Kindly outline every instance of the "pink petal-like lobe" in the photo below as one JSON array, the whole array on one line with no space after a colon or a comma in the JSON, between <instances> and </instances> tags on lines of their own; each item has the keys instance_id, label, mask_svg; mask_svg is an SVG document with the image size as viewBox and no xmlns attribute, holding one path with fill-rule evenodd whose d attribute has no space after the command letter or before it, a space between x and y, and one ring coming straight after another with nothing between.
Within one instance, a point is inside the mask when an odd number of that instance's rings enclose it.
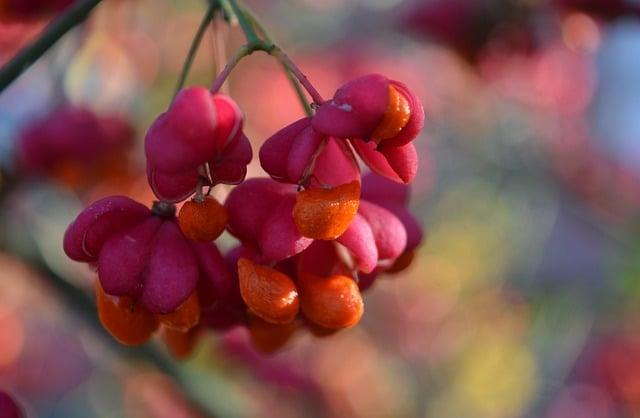
<instances>
[{"instance_id":1,"label":"pink petal-like lobe","mask_svg":"<svg viewBox=\"0 0 640 418\"><path fill-rule=\"evenodd\" d=\"M359 206L358 212L368 223L374 236L376 246L379 260L391 260L396 258L402 254L407 244L407 233L403 224L392 212L382 207L362 199Z\"/></svg>"},{"instance_id":2,"label":"pink petal-like lobe","mask_svg":"<svg viewBox=\"0 0 640 418\"><path fill-rule=\"evenodd\" d=\"M200 177L197 170L193 169L182 172L172 173L166 173L156 170L147 163L147 179L152 190L159 199L174 203L182 201L194 194Z\"/></svg>"},{"instance_id":3,"label":"pink petal-like lobe","mask_svg":"<svg viewBox=\"0 0 640 418\"><path fill-rule=\"evenodd\" d=\"M66 230L63 241L63 248L68 257L77 261L95 261L104 242L112 235L135 224L150 214L149 209L125 196L111 196L96 201L82 211Z\"/></svg>"},{"instance_id":4,"label":"pink petal-like lobe","mask_svg":"<svg viewBox=\"0 0 640 418\"><path fill-rule=\"evenodd\" d=\"M312 243L313 239L302 236L298 230L294 222L292 213L296 200L295 195L291 194L283 197L280 202L271 212L261 229L258 242L262 253L271 261L279 261L300 253Z\"/></svg>"},{"instance_id":5,"label":"pink petal-like lobe","mask_svg":"<svg viewBox=\"0 0 640 418\"><path fill-rule=\"evenodd\" d=\"M389 81L386 77L378 74L369 74L349 81L337 90L333 98L320 106L317 110L313 120L313 127L318 131L326 135L344 138L369 138L383 118L387 107L389 95L388 91Z\"/></svg>"},{"instance_id":6,"label":"pink petal-like lobe","mask_svg":"<svg viewBox=\"0 0 640 418\"><path fill-rule=\"evenodd\" d=\"M359 139L356 139L351 141L356 151L361 158L373 172L392 180L406 184L412 182L417 173L418 165L418 156L414 145L410 143L403 146L387 148L380 151L376 150L376 145L372 142L365 142Z\"/></svg>"},{"instance_id":7,"label":"pink petal-like lobe","mask_svg":"<svg viewBox=\"0 0 640 418\"><path fill-rule=\"evenodd\" d=\"M197 262L189 245L175 221L163 221L156 234L155 244L144 273L144 283L141 298L143 305L153 313L163 314L175 311L194 291L199 275Z\"/></svg>"},{"instance_id":8,"label":"pink petal-like lobe","mask_svg":"<svg viewBox=\"0 0 640 418\"><path fill-rule=\"evenodd\" d=\"M357 268L364 273L370 273L376 266L378 259L378 255L374 236L370 226L365 219L361 215L357 214L353 221L345 233L336 240L347 248L355 260Z\"/></svg>"},{"instance_id":9,"label":"pink petal-like lobe","mask_svg":"<svg viewBox=\"0 0 640 418\"><path fill-rule=\"evenodd\" d=\"M312 186L326 185L337 186L360 180L360 169L354 155L347 143L338 139L331 137L327 139L324 147L316 160L313 170Z\"/></svg>"},{"instance_id":10,"label":"pink petal-like lobe","mask_svg":"<svg viewBox=\"0 0 640 418\"><path fill-rule=\"evenodd\" d=\"M209 161L209 168L213 184L225 184L236 185L243 181L246 175L247 166L251 161L253 157L253 153L250 142L246 136L240 131L219 155Z\"/></svg>"},{"instance_id":11,"label":"pink petal-like lobe","mask_svg":"<svg viewBox=\"0 0 640 418\"><path fill-rule=\"evenodd\" d=\"M238 299L241 299L237 279L233 278L231 273L225 262L225 260L215 244L211 243L203 243L189 242L192 248L200 266L200 281L208 284L203 287L209 290L212 294L208 295L206 300L215 301L224 305L236 307L238 304ZM208 307L213 303L207 303Z\"/></svg>"},{"instance_id":12,"label":"pink petal-like lobe","mask_svg":"<svg viewBox=\"0 0 640 418\"><path fill-rule=\"evenodd\" d=\"M256 244L262 227L274 209L280 202L284 195L296 193L294 188L267 178L253 178L245 181L233 189L224 203L228 213L228 229L230 233L244 242Z\"/></svg>"},{"instance_id":13,"label":"pink petal-like lobe","mask_svg":"<svg viewBox=\"0 0 640 418\"><path fill-rule=\"evenodd\" d=\"M113 236L105 242L99 254L98 267L98 274L102 287L107 294L118 296L124 295L137 296L143 284L143 277L156 240L156 234L162 223L162 219L158 217L151 217L134 226Z\"/></svg>"},{"instance_id":14,"label":"pink petal-like lobe","mask_svg":"<svg viewBox=\"0 0 640 418\"><path fill-rule=\"evenodd\" d=\"M274 180L288 182L289 180L288 168L290 151L298 135L304 130L311 125L311 118L307 117L299 120L291 124L280 130L267 139L260 149L259 154L260 163L262 167Z\"/></svg>"},{"instance_id":15,"label":"pink petal-like lobe","mask_svg":"<svg viewBox=\"0 0 640 418\"><path fill-rule=\"evenodd\" d=\"M166 172L179 172L194 168L206 161L215 151L217 147L216 138L216 131L218 120L213 98L208 90L202 87L192 87L181 90L175 98L167 111L156 119L145 136L145 151L148 162L156 169Z\"/></svg>"}]
</instances>

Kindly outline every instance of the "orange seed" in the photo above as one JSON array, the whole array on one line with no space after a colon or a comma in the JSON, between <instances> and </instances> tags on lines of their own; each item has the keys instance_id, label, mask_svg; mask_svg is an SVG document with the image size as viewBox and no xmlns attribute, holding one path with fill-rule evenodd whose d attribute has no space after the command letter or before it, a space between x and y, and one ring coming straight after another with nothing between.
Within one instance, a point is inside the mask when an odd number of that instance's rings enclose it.
<instances>
[{"instance_id":1,"label":"orange seed","mask_svg":"<svg viewBox=\"0 0 640 418\"><path fill-rule=\"evenodd\" d=\"M193 328L185 332L169 328L164 328L162 335L164 341L169 351L173 357L179 360L186 359L193 351L197 342L200 331L198 328Z\"/></svg>"},{"instance_id":2,"label":"orange seed","mask_svg":"<svg viewBox=\"0 0 640 418\"><path fill-rule=\"evenodd\" d=\"M134 301L131 297L125 296L116 297L106 294L102 288L99 282L96 283L96 301L99 319L106 330L117 340L121 343L127 345L141 345L148 341L159 326L158 320L152 313L142 306Z\"/></svg>"},{"instance_id":3,"label":"orange seed","mask_svg":"<svg viewBox=\"0 0 640 418\"><path fill-rule=\"evenodd\" d=\"M304 314L309 320L322 327L330 329L346 328L356 325L362 317L364 310L363 301L357 283L350 277L343 275L333 275L324 277L308 274L302 274L299 278L301 308Z\"/></svg>"},{"instance_id":4,"label":"orange seed","mask_svg":"<svg viewBox=\"0 0 640 418\"><path fill-rule=\"evenodd\" d=\"M241 296L251 311L265 321L275 324L284 324L292 322L297 315L299 308L298 292L295 284L291 278L275 269L258 265L245 258L239 258L238 263L238 271Z\"/></svg>"},{"instance_id":5,"label":"orange seed","mask_svg":"<svg viewBox=\"0 0 640 418\"><path fill-rule=\"evenodd\" d=\"M179 226L186 237L192 240L200 242L207 242L215 240L224 230L226 226L228 218L226 208L212 197L208 196L201 202L192 200L185 203L180 210L178 217Z\"/></svg>"},{"instance_id":6,"label":"orange seed","mask_svg":"<svg viewBox=\"0 0 640 418\"><path fill-rule=\"evenodd\" d=\"M294 222L299 232L306 237L325 240L334 240L344 233L357 213L359 205L360 185L358 180L332 188L308 189L298 193L293 211Z\"/></svg>"},{"instance_id":7,"label":"orange seed","mask_svg":"<svg viewBox=\"0 0 640 418\"><path fill-rule=\"evenodd\" d=\"M185 332L197 325L200 318L200 308L199 299L197 293L193 292L189 298L175 311L171 313L158 315L158 318L164 326L177 331Z\"/></svg>"},{"instance_id":8,"label":"orange seed","mask_svg":"<svg viewBox=\"0 0 640 418\"><path fill-rule=\"evenodd\" d=\"M407 125L411 116L411 107L406 97L390 84L388 85L388 104L382 120L373 132L372 137L378 141L393 138Z\"/></svg>"}]
</instances>

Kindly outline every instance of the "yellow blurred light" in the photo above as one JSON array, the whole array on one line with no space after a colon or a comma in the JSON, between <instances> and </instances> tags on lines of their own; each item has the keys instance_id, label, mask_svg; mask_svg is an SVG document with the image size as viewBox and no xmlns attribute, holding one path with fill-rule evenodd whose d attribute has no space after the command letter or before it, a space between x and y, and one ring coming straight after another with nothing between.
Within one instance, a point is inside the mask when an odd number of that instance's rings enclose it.
<instances>
[{"instance_id":1,"label":"yellow blurred light","mask_svg":"<svg viewBox=\"0 0 640 418\"><path fill-rule=\"evenodd\" d=\"M483 335L479 342L473 343L468 352L464 354L450 393L453 401L464 404L475 416L490 417L507 417L518 416L531 400L538 383L538 376L534 358L527 348L518 341L495 334Z\"/></svg>"}]
</instances>

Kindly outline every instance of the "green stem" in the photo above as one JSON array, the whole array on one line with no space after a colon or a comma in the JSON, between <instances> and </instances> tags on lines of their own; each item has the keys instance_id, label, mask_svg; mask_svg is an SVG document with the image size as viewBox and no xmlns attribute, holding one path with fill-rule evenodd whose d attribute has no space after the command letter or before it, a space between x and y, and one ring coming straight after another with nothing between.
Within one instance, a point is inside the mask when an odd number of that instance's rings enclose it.
<instances>
[{"instance_id":1,"label":"green stem","mask_svg":"<svg viewBox=\"0 0 640 418\"><path fill-rule=\"evenodd\" d=\"M212 20L216 10L219 6L217 2L210 2L207 10L202 19L194 38L193 39L183 65L175 88L174 97L182 87L183 87L194 60L198 49L209 24Z\"/></svg>"},{"instance_id":2,"label":"green stem","mask_svg":"<svg viewBox=\"0 0 640 418\"><path fill-rule=\"evenodd\" d=\"M239 6L236 0L219 0L224 4L228 4L236 17L245 35L248 44L254 43L260 41L260 40L248 16L249 16L246 10Z\"/></svg>"},{"instance_id":3,"label":"green stem","mask_svg":"<svg viewBox=\"0 0 640 418\"><path fill-rule=\"evenodd\" d=\"M5 89L48 50L64 35L70 30L84 21L89 15L93 8L99 4L102 0L86 0L82 1L77 1L66 9L66 11L56 18L45 28L40 36L21 51L12 59L0 69L0 93Z\"/></svg>"}]
</instances>

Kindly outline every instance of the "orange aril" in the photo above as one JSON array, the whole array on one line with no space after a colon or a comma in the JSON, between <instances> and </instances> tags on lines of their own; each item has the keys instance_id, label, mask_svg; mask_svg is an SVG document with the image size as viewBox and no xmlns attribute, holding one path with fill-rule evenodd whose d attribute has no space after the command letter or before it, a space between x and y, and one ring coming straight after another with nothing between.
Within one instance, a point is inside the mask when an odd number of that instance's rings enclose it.
<instances>
[{"instance_id":1,"label":"orange aril","mask_svg":"<svg viewBox=\"0 0 640 418\"><path fill-rule=\"evenodd\" d=\"M191 330L184 332L174 329L164 327L162 335L164 341L168 349L175 359L182 360L188 357L193 351L197 342L200 331L200 328L192 328Z\"/></svg>"},{"instance_id":2,"label":"orange aril","mask_svg":"<svg viewBox=\"0 0 640 418\"><path fill-rule=\"evenodd\" d=\"M192 240L200 242L206 242L215 240L224 230L226 226L228 218L227 212L225 207L212 197L208 196L201 201L193 200L186 202L181 208L178 216L178 220L180 228L186 237Z\"/></svg>"},{"instance_id":3,"label":"orange aril","mask_svg":"<svg viewBox=\"0 0 640 418\"><path fill-rule=\"evenodd\" d=\"M175 311L171 313L158 315L158 318L164 326L175 330L185 332L197 325L200 318L200 308L199 299L196 292L193 292L189 298Z\"/></svg>"},{"instance_id":4,"label":"orange aril","mask_svg":"<svg viewBox=\"0 0 640 418\"><path fill-rule=\"evenodd\" d=\"M303 236L316 239L329 240L336 239L346 231L358 211L360 194L360 182L354 181L336 187L330 188L308 189L298 193L293 211L293 216L296 227Z\"/></svg>"},{"instance_id":5,"label":"orange aril","mask_svg":"<svg viewBox=\"0 0 640 418\"><path fill-rule=\"evenodd\" d=\"M117 340L123 344L130 345L141 345L148 341L159 326L156 316L139 304L133 298L126 296L112 296L105 293L98 281L96 287L96 301L99 319L106 330Z\"/></svg>"},{"instance_id":6,"label":"orange aril","mask_svg":"<svg viewBox=\"0 0 640 418\"><path fill-rule=\"evenodd\" d=\"M238 274L241 295L251 312L268 322L275 324L284 324L292 322L297 315L299 308L298 292L295 284L291 278L275 269L258 265L245 258L239 258L238 263Z\"/></svg>"},{"instance_id":7,"label":"orange aril","mask_svg":"<svg viewBox=\"0 0 640 418\"><path fill-rule=\"evenodd\" d=\"M406 97L393 86L389 84L388 89L388 103L383 118L372 134L372 138L378 141L393 138L406 126L410 119L411 115L411 107L409 102Z\"/></svg>"},{"instance_id":8,"label":"orange aril","mask_svg":"<svg viewBox=\"0 0 640 418\"><path fill-rule=\"evenodd\" d=\"M309 320L322 327L330 329L346 328L356 325L362 317L364 310L363 301L357 283L350 277L343 275L333 275L326 277L308 274L302 274L299 278L301 308L304 314Z\"/></svg>"},{"instance_id":9,"label":"orange aril","mask_svg":"<svg viewBox=\"0 0 640 418\"><path fill-rule=\"evenodd\" d=\"M272 353L283 347L291 338L298 327L297 323L293 322L286 324L276 324L270 323L254 315L249 315L248 327L252 344L257 350L263 353Z\"/></svg>"}]
</instances>

